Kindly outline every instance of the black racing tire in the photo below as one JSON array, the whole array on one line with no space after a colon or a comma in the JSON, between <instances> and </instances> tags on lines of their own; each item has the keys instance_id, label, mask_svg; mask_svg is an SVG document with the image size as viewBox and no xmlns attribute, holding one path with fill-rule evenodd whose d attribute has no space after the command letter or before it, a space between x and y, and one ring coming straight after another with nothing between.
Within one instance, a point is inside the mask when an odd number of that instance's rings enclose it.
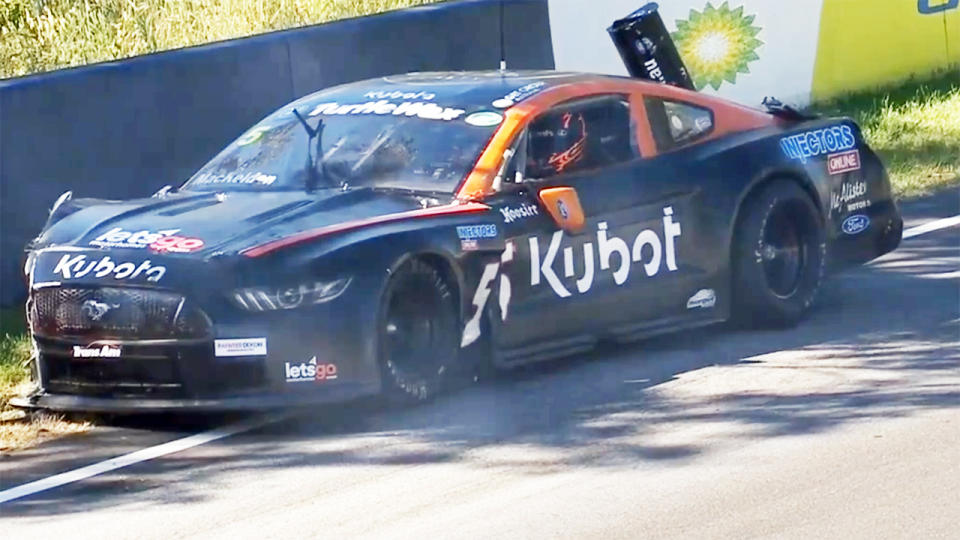
<instances>
[{"instance_id":1,"label":"black racing tire","mask_svg":"<svg viewBox=\"0 0 960 540\"><path fill-rule=\"evenodd\" d=\"M381 302L378 330L378 354L383 383L383 392L388 401L396 403L412 403L430 400L442 390L446 377L456 362L459 348L458 329L458 299L442 274L433 264L414 258L406 261L394 271L390 278Z\"/></svg>"},{"instance_id":2,"label":"black racing tire","mask_svg":"<svg viewBox=\"0 0 960 540\"><path fill-rule=\"evenodd\" d=\"M734 318L744 327L789 327L799 322L814 302L823 280L826 262L826 243L824 227L820 212L809 196L796 182L786 179L777 179L762 187L760 191L746 202L737 225L732 249Z\"/></svg>"}]
</instances>

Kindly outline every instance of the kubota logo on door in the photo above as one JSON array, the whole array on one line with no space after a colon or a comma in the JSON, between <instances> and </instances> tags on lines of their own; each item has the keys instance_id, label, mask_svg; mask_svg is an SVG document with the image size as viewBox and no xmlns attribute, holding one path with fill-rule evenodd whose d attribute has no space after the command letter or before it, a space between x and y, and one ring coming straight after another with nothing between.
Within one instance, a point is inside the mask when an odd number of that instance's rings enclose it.
<instances>
[{"instance_id":1,"label":"kubota logo on door","mask_svg":"<svg viewBox=\"0 0 960 540\"><path fill-rule=\"evenodd\" d=\"M658 232L651 229L642 230L633 240L632 245L620 238L611 235L606 222L599 223L597 234L597 253L601 270L611 270L615 261L616 269L612 270L615 284L621 285L629 279L632 263L641 263L647 276L657 275L665 261L668 272L677 271L675 241L681 234L681 225L673 221L673 207L664 207L663 212L663 240ZM481 318L493 290L495 280L499 276L499 303L501 319L506 322L512 294L512 284L503 267L514 260L515 247L512 241L508 241L499 261L486 264L472 300L473 314L465 323L460 347L466 347L477 341L482 331ZM572 294L565 286L555 271L554 267L564 235L563 230L558 230L552 236L545 255L541 255L539 239L530 236L531 286L539 286L544 279L558 296L565 298ZM590 290L595 277L594 242L586 242L583 249L584 274L575 281L577 291L582 294ZM569 246L563 248L563 266L562 275L566 278L575 277L574 248Z\"/></svg>"},{"instance_id":2,"label":"kubota logo on door","mask_svg":"<svg viewBox=\"0 0 960 540\"><path fill-rule=\"evenodd\" d=\"M575 280L576 290L582 294L590 290L596 276L594 250L595 244L600 271L611 270L615 284L621 285L628 280L633 263L642 263L643 270L648 277L656 275L665 263L668 271L677 271L675 241L682 233L680 224L673 221L673 207L664 207L663 212L663 233L648 228L637 234L631 243L612 235L608 230L608 222L599 222L596 243L586 242L583 247L584 273ZM572 294L559 277L555 267L564 235L562 230L554 233L544 255L538 237L529 237L531 269L531 286L539 286L544 280L559 297L566 298ZM561 275L565 278L575 278L574 247L568 246L562 249L562 268Z\"/></svg>"},{"instance_id":3,"label":"kubota logo on door","mask_svg":"<svg viewBox=\"0 0 960 540\"><path fill-rule=\"evenodd\" d=\"M203 240L196 238L180 236L175 236L179 229L171 229L154 232L147 230L142 230L134 232L124 230L122 227L116 227L92 240L88 245L104 248L115 248L142 249L148 247L156 252L188 253L202 248L204 244Z\"/></svg>"}]
</instances>

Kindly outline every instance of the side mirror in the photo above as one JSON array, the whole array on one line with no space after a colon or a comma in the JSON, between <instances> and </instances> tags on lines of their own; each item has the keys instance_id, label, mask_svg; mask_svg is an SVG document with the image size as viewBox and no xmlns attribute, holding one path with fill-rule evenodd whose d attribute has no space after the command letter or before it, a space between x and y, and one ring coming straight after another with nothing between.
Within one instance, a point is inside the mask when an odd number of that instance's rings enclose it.
<instances>
[{"instance_id":1,"label":"side mirror","mask_svg":"<svg viewBox=\"0 0 960 540\"><path fill-rule=\"evenodd\" d=\"M571 234L579 234L585 226L585 216L576 191L573 187L554 187L541 189L538 194L540 200L559 228Z\"/></svg>"}]
</instances>

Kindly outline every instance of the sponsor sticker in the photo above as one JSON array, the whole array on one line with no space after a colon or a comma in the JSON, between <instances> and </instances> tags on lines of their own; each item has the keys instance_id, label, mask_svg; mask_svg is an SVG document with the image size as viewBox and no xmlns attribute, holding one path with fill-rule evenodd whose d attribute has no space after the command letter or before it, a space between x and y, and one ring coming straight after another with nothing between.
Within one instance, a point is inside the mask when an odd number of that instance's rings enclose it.
<instances>
[{"instance_id":1,"label":"sponsor sticker","mask_svg":"<svg viewBox=\"0 0 960 540\"><path fill-rule=\"evenodd\" d=\"M463 120L468 124L480 127L487 127L499 125L503 121L503 116L499 113L488 111L483 111L470 114Z\"/></svg>"},{"instance_id":2,"label":"sponsor sticker","mask_svg":"<svg viewBox=\"0 0 960 540\"><path fill-rule=\"evenodd\" d=\"M125 230L121 227L116 227L100 235L93 240L89 242L89 245L102 248L117 248L142 249L155 242L166 237L171 237L177 233L181 229L171 229L154 232L145 229L138 231L129 231Z\"/></svg>"},{"instance_id":3,"label":"sponsor sticker","mask_svg":"<svg viewBox=\"0 0 960 540\"><path fill-rule=\"evenodd\" d=\"M870 224L870 220L868 216L862 214L858 214L849 217L844 220L842 224L842 229L845 234L850 235L855 235L860 233L867 229Z\"/></svg>"},{"instance_id":4,"label":"sponsor sticker","mask_svg":"<svg viewBox=\"0 0 960 540\"><path fill-rule=\"evenodd\" d=\"M478 224L480 225L457 226L456 228L458 237L462 240L489 239L497 237L498 232L495 224Z\"/></svg>"},{"instance_id":5,"label":"sponsor sticker","mask_svg":"<svg viewBox=\"0 0 960 540\"><path fill-rule=\"evenodd\" d=\"M166 266L154 266L149 259L143 261L138 265L132 262L113 261L108 255L98 259L88 259L86 254L64 254L55 266L52 273L60 275L64 280L78 279L92 274L92 277L103 278L109 276L117 280L134 279L143 276L148 281L159 282L166 272Z\"/></svg>"},{"instance_id":6,"label":"sponsor sticker","mask_svg":"<svg viewBox=\"0 0 960 540\"><path fill-rule=\"evenodd\" d=\"M162 238L150 244L150 249L157 252L174 253L188 253L196 251L200 249L204 246L204 241L198 238L174 236Z\"/></svg>"},{"instance_id":7,"label":"sponsor sticker","mask_svg":"<svg viewBox=\"0 0 960 540\"><path fill-rule=\"evenodd\" d=\"M88 347L82 346L73 346L73 358L120 358L122 350L120 346L110 345L104 345L99 347L93 346Z\"/></svg>"},{"instance_id":8,"label":"sponsor sticker","mask_svg":"<svg viewBox=\"0 0 960 540\"><path fill-rule=\"evenodd\" d=\"M596 244L589 242L583 243L584 274L575 280L576 290L581 294L589 292L596 275L595 263L599 263L599 271L611 271L616 285L621 285L628 280L633 263L641 263L648 278L658 274L664 265L670 273L677 270L675 241L682 233L680 223L673 221L673 207L663 207L663 233L652 229L642 230L629 242L610 234L607 222L598 223ZM536 287L545 281L560 298L570 297L572 293L561 280L553 266L560 253L564 232L560 230L553 233L545 253L541 254L540 243L537 237L529 237L531 272L531 286ZM565 278L575 278L574 246L562 247L563 274ZM596 245L597 259L593 258Z\"/></svg>"},{"instance_id":9,"label":"sponsor sticker","mask_svg":"<svg viewBox=\"0 0 960 540\"><path fill-rule=\"evenodd\" d=\"M716 297L714 289L701 289L690 298L687 301L686 306L687 310L700 308L705 309L714 307L716 302Z\"/></svg>"},{"instance_id":10,"label":"sponsor sticker","mask_svg":"<svg viewBox=\"0 0 960 540\"><path fill-rule=\"evenodd\" d=\"M201 239L175 235L180 229L171 229L152 232L150 230L130 231L125 230L121 227L116 227L90 241L89 245L101 248L142 249L148 247L155 251L161 252L184 253L195 251L203 247L204 243Z\"/></svg>"},{"instance_id":11,"label":"sponsor sticker","mask_svg":"<svg viewBox=\"0 0 960 540\"><path fill-rule=\"evenodd\" d=\"M337 379L337 366L332 363L318 363L315 355L306 363L293 364L289 362L284 363L285 377L286 382L305 382L309 381L322 382Z\"/></svg>"},{"instance_id":12,"label":"sponsor sticker","mask_svg":"<svg viewBox=\"0 0 960 540\"><path fill-rule=\"evenodd\" d=\"M860 155L858 150L852 150L846 152L830 154L827 159L828 172L832 175L836 175L861 169L860 160Z\"/></svg>"},{"instance_id":13,"label":"sponsor sticker","mask_svg":"<svg viewBox=\"0 0 960 540\"><path fill-rule=\"evenodd\" d=\"M386 100L380 100L357 104L341 104L337 102L319 103L308 115L312 117L322 115L330 116L335 115L388 115L412 117L416 116L423 119L449 121L458 118L467 111L460 109L444 107L431 102L415 101L405 101L401 103L392 103Z\"/></svg>"},{"instance_id":14,"label":"sponsor sticker","mask_svg":"<svg viewBox=\"0 0 960 540\"><path fill-rule=\"evenodd\" d=\"M540 81L525 85L509 93L503 97L493 101L492 105L497 108L508 108L520 102L541 91L546 86L544 82Z\"/></svg>"},{"instance_id":15,"label":"sponsor sticker","mask_svg":"<svg viewBox=\"0 0 960 540\"><path fill-rule=\"evenodd\" d=\"M267 342L266 338L237 338L235 339L216 339L214 343L215 345L215 356L220 357L259 356L265 356L267 353Z\"/></svg>"},{"instance_id":16,"label":"sponsor sticker","mask_svg":"<svg viewBox=\"0 0 960 540\"><path fill-rule=\"evenodd\" d=\"M841 185L841 189L839 193L835 192L831 193L831 210L835 210L843 212L848 212L870 207L872 202L868 200L860 200L867 194L867 183L861 180L846 181Z\"/></svg>"},{"instance_id":17,"label":"sponsor sticker","mask_svg":"<svg viewBox=\"0 0 960 540\"><path fill-rule=\"evenodd\" d=\"M420 91L416 92L386 91L370 91L363 96L368 99L381 100L420 100L431 101L435 99L436 95L433 93Z\"/></svg>"},{"instance_id":18,"label":"sponsor sticker","mask_svg":"<svg viewBox=\"0 0 960 540\"><path fill-rule=\"evenodd\" d=\"M254 184L265 185L272 185L277 179L277 175L270 175L259 172L232 172L224 174L217 174L209 172L205 172L194 177L193 181L197 184L245 184L250 185Z\"/></svg>"},{"instance_id":19,"label":"sponsor sticker","mask_svg":"<svg viewBox=\"0 0 960 540\"><path fill-rule=\"evenodd\" d=\"M539 216L539 209L537 205L529 204L523 204L517 208L505 207L501 208L500 211L504 219L504 223L510 223L523 218Z\"/></svg>"},{"instance_id":20,"label":"sponsor sticker","mask_svg":"<svg viewBox=\"0 0 960 540\"><path fill-rule=\"evenodd\" d=\"M817 130L812 130L782 138L780 144L782 150L789 158L799 160L804 163L810 158L816 157L821 155L853 149L856 145L856 139L849 125L839 125Z\"/></svg>"}]
</instances>

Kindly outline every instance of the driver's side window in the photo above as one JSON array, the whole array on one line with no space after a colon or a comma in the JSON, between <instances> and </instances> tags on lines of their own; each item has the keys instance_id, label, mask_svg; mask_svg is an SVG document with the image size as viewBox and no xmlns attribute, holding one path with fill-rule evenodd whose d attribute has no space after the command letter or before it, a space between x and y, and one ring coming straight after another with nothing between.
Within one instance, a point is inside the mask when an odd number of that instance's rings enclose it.
<instances>
[{"instance_id":1,"label":"driver's side window","mask_svg":"<svg viewBox=\"0 0 960 540\"><path fill-rule=\"evenodd\" d=\"M633 159L639 155L636 147L628 97L624 95L606 95L566 102L556 106L535 119L527 129L525 145L518 157L524 161L524 178L543 179L576 172L604 167Z\"/></svg>"}]
</instances>

